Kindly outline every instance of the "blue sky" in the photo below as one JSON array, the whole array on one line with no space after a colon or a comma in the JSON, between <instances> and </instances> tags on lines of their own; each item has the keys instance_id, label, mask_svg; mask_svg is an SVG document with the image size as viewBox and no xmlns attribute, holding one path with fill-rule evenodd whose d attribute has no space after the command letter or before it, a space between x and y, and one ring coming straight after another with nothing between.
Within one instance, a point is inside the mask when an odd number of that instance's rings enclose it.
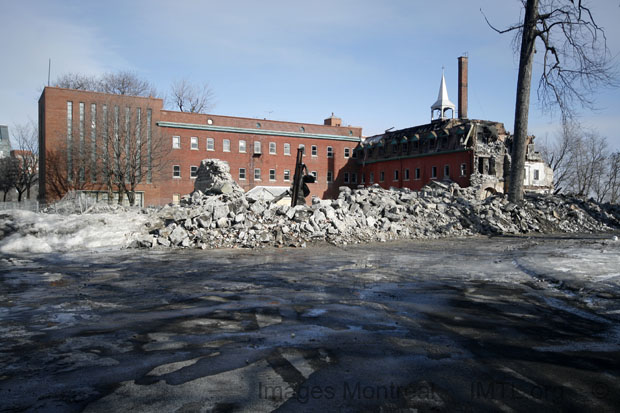
<instances>
[{"instance_id":1,"label":"blue sky","mask_svg":"<svg viewBox=\"0 0 620 413\"><path fill-rule=\"evenodd\" d=\"M97 1L16 1L0 0L2 59L0 82L0 124L13 125L36 119L38 94L47 81L48 59L52 59L51 80L68 71L99 75L105 71L130 70L149 80L164 94L175 80L183 78L196 82L208 82L216 94L216 105L211 112L224 115L254 117L319 124L333 112L347 124L363 127L364 136L377 134L390 127L403 128L430 121L430 105L436 100L443 66L451 101L457 101L457 57L467 52L469 58L469 117L501 121L512 132L518 61L512 50L512 34L499 35L486 26L480 8L497 27L504 27L519 20L521 7L518 0L449 0L434 2L411 0L369 1L365 0L263 1ZM598 111L582 111L582 123L597 130L620 150L620 135L617 131L620 90L599 90L595 96ZM607 32L608 46L613 55L620 55L620 0L599 0L591 3L594 15ZM540 113L533 93L529 132L541 138L553 136L558 127L558 117Z\"/></svg>"}]
</instances>

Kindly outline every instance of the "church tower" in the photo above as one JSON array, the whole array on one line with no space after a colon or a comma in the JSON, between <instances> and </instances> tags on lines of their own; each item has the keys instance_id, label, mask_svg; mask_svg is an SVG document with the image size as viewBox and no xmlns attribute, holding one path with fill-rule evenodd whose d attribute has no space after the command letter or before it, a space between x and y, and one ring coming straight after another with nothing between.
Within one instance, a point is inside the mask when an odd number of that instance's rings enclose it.
<instances>
[{"instance_id":1,"label":"church tower","mask_svg":"<svg viewBox=\"0 0 620 413\"><path fill-rule=\"evenodd\" d=\"M445 77L442 69L442 75L440 87L437 101L431 106L431 121L439 120L443 120L448 118L447 113L448 110L451 110L451 117L454 118L455 114L455 105L449 100L446 86Z\"/></svg>"}]
</instances>

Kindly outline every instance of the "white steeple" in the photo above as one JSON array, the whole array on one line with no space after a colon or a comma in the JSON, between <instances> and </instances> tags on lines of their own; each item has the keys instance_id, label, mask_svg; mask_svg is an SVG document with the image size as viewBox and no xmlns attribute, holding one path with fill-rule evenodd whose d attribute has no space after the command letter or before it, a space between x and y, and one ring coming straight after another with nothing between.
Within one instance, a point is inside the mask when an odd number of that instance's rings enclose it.
<instances>
[{"instance_id":1,"label":"white steeple","mask_svg":"<svg viewBox=\"0 0 620 413\"><path fill-rule=\"evenodd\" d=\"M447 118L446 113L449 109L452 111L452 118L454 118L455 109L455 105L449 100L446 86L444 73L442 68L442 77L438 97L437 101L431 106L431 120L442 120ZM438 111L436 118L435 116L435 111Z\"/></svg>"}]
</instances>

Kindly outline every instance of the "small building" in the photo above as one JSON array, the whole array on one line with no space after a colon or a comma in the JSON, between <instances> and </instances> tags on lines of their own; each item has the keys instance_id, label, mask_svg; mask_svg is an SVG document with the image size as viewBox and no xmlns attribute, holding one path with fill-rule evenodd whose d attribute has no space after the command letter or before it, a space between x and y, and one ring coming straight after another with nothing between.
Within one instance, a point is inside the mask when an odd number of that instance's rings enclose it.
<instances>
[{"instance_id":1,"label":"small building","mask_svg":"<svg viewBox=\"0 0 620 413\"><path fill-rule=\"evenodd\" d=\"M0 125L0 158L2 158L10 156L11 147L10 143L8 126L4 125Z\"/></svg>"}]
</instances>

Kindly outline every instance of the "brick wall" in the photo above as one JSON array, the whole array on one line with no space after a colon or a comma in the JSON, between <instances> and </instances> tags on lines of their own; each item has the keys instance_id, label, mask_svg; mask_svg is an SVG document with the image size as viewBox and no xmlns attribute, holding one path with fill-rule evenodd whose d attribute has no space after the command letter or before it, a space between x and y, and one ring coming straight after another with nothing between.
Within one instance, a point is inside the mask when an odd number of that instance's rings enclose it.
<instances>
[{"instance_id":1,"label":"brick wall","mask_svg":"<svg viewBox=\"0 0 620 413\"><path fill-rule=\"evenodd\" d=\"M162 110L163 103L161 99L109 95L100 93L48 87L44 90L39 103L41 126L41 153L67 147L67 102L73 102L72 116L73 144L79 146L79 102L85 103L84 136L84 146L89 152L92 144L90 139L91 103L97 104L97 122L101 121L103 103L107 105L110 117L113 105L119 106L122 114L125 107L130 107L133 112L139 106L144 117L148 108L152 109L153 139L161 140L164 150L151 184L141 183L136 190L144 192L145 205L154 205L172 202L176 193L181 196L192 192L194 179L190 178L190 167L199 167L201 159L216 158L229 162L233 179L246 191L256 186L289 186L293 178L297 149L300 144L305 145L304 161L309 171L317 174L317 183L309 185L312 195L328 198L337 196L339 186L344 185L343 172L355 172L358 167L352 160L353 149L357 146L362 130L358 127L341 127L203 114L193 114ZM45 175L41 175L41 197L51 201L50 191L46 192ZM105 190L102 182L88 182L84 185L82 189ZM173 136L179 136L180 148L173 148ZM260 142L261 154L254 154L254 142ZM239 151L239 144L242 140L246 142L246 152ZM174 166L180 167L180 177L173 177ZM207 150L207 139L213 139L213 150ZM290 155L284 155L284 144L290 144ZM41 170L45 171L46 155L41 157ZM224 140L230 141L230 151L224 151ZM245 179L240 179L239 168L245 168ZM332 172L334 182L327 182L328 171ZM196 138L197 148L191 149L192 138ZM270 143L275 143L275 153L270 153ZM255 179L255 169L260 169L260 179ZM100 122L96 130L97 134L102 134L102 127ZM284 178L285 170L290 171L289 181ZM275 170L275 179L270 179L270 170ZM328 147L332 148L333 157L328 157ZM312 150L312 146L316 146L316 156ZM350 157L344 157L346 148Z\"/></svg>"}]
</instances>

